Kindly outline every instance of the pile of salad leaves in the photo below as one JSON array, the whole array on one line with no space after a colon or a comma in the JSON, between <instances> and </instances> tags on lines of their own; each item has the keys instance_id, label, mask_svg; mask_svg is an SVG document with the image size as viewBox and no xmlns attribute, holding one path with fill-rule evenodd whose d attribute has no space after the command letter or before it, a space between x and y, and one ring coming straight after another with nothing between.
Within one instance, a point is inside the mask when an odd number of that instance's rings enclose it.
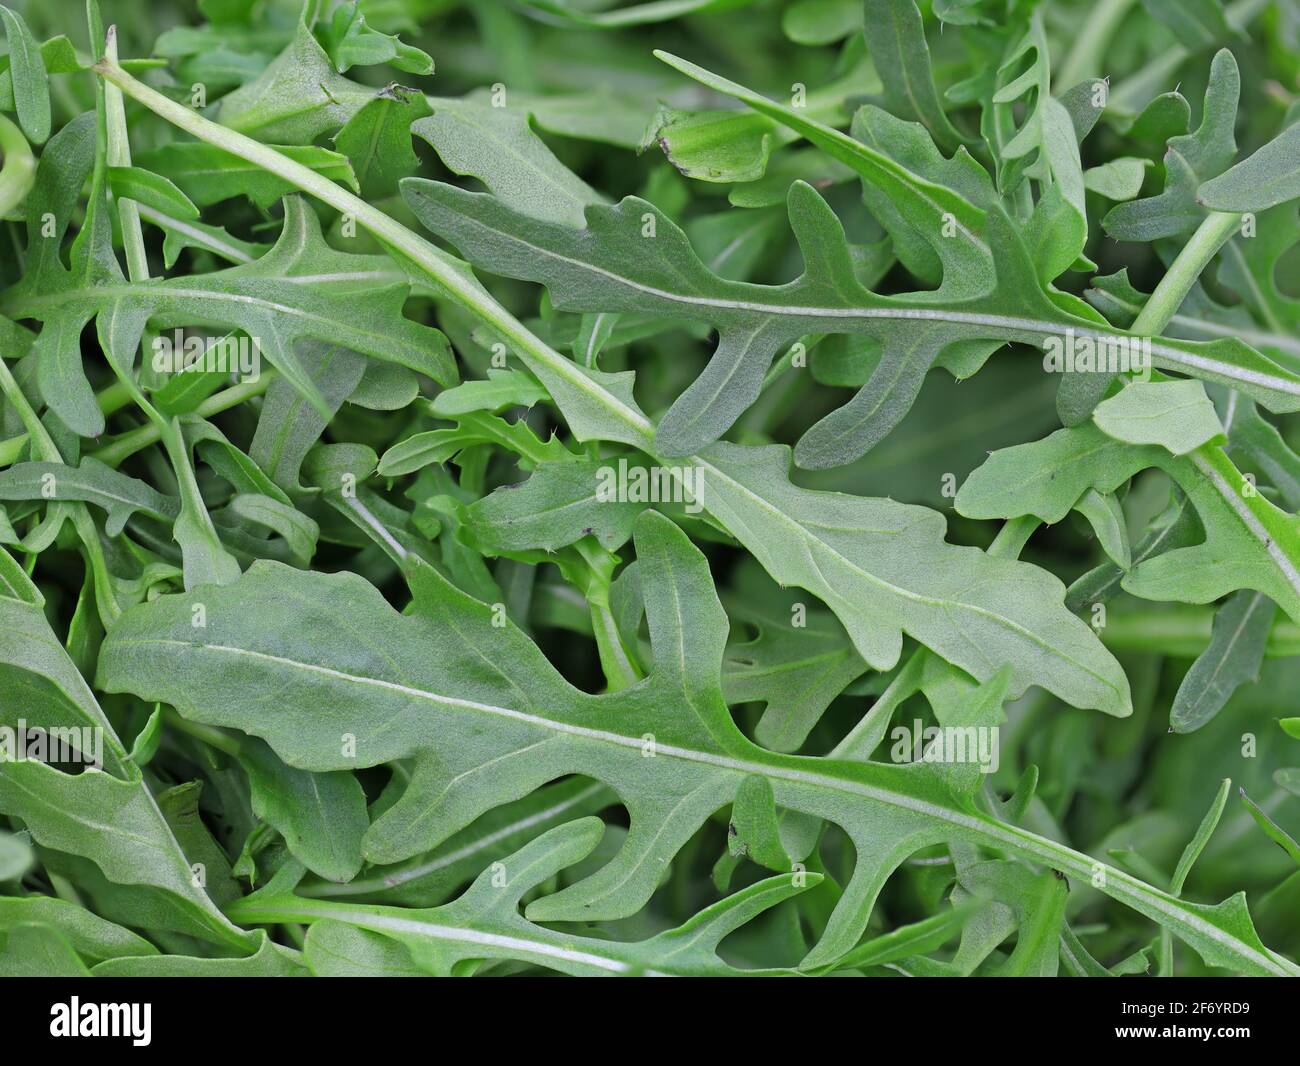
<instances>
[{"instance_id":1,"label":"pile of salad leaves","mask_svg":"<svg viewBox=\"0 0 1300 1066\"><path fill-rule=\"evenodd\" d=\"M1300 5L1294 0L659 0L196 0L5 2L0 91L0 975L1300 975L1300 217ZM1141 366L1052 364L1062 347L1141 353ZM983 761L951 757L924 739L958 733L993 743Z\"/></svg>"}]
</instances>

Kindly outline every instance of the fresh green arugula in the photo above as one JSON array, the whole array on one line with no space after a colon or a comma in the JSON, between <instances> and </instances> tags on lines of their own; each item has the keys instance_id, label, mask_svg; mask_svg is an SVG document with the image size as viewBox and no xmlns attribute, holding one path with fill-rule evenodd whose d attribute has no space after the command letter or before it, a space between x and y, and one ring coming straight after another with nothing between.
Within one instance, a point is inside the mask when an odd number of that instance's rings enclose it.
<instances>
[{"instance_id":1,"label":"fresh green arugula","mask_svg":"<svg viewBox=\"0 0 1300 1066\"><path fill-rule=\"evenodd\" d=\"M147 6L147 13L61 1L0 12L0 975L153 976L567 975L1300 975L1294 750L1300 645L1300 316L1299 23L1282 5L1051 0L834 0L386 5L360 0Z\"/></svg>"}]
</instances>

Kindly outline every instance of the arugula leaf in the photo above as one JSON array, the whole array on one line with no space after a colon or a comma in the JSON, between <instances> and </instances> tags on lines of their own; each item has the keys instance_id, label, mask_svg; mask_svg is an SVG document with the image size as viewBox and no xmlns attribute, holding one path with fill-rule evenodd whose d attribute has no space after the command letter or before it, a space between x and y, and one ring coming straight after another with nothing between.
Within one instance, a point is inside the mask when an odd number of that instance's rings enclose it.
<instances>
[{"instance_id":1,"label":"arugula leaf","mask_svg":"<svg viewBox=\"0 0 1300 1066\"><path fill-rule=\"evenodd\" d=\"M923 123L941 147L950 151L963 141L961 135L955 130L942 109L931 75L929 50L925 40L920 12L914 0L866 0L863 23L871 29L867 35L868 47L884 87L887 106L898 117Z\"/></svg>"},{"instance_id":2,"label":"arugula leaf","mask_svg":"<svg viewBox=\"0 0 1300 1066\"><path fill-rule=\"evenodd\" d=\"M169 146L164 150L142 153L138 158L145 167L173 183L200 207L207 207L236 196L246 196L261 208L268 208L293 189L280 180L220 149L199 143L182 143ZM358 188L358 178L345 156L319 146L278 146L287 156L334 180L341 181L354 189ZM168 206L156 200L150 205L167 212ZM169 214L177 215L173 207Z\"/></svg>"},{"instance_id":3,"label":"arugula leaf","mask_svg":"<svg viewBox=\"0 0 1300 1066\"><path fill-rule=\"evenodd\" d=\"M5 695L0 704L0 715L11 735L21 719L74 729L95 731L102 745L102 766L74 776L36 759L12 760L8 755L0 782L0 812L22 819L36 844L90 860L112 883L131 886L139 900L154 899L160 925L230 948L246 947L249 937L226 920L203 891L148 788L86 684L52 633L38 607L0 596L0 628L6 635L0 656Z\"/></svg>"},{"instance_id":4,"label":"arugula leaf","mask_svg":"<svg viewBox=\"0 0 1300 1066\"><path fill-rule=\"evenodd\" d=\"M431 113L423 95L394 83L381 90L349 119L334 136L334 144L350 161L362 194L372 198L380 198L395 194L399 179L411 175L419 164L411 145L410 134L413 123Z\"/></svg>"},{"instance_id":5,"label":"arugula leaf","mask_svg":"<svg viewBox=\"0 0 1300 1066\"><path fill-rule=\"evenodd\" d=\"M316 32L334 63L334 69L341 75L355 65L369 66L386 63L404 71L424 75L433 74L433 60L424 52L402 42L396 37L381 33L368 25L357 2L336 5L327 22L324 18L317 23Z\"/></svg>"},{"instance_id":6,"label":"arugula leaf","mask_svg":"<svg viewBox=\"0 0 1300 1066\"><path fill-rule=\"evenodd\" d=\"M930 204L924 207L936 253L948 257L944 273L976 281L957 284L958 291L880 297L858 283L840 223L816 191L798 181L790 188L788 212L804 258L805 272L795 281L776 287L723 280L705 268L680 229L652 205L632 197L613 207L588 206L585 229L550 223L511 210L497 198L415 178L403 182L403 194L423 225L453 241L474 263L494 272L544 282L556 307L567 310L642 313L705 320L720 331L719 344L706 370L673 404L656 430L655 447L668 455L688 455L716 439L756 400L775 354L811 332L866 333L883 348L875 373L850 402L812 427L800 442L795 456L802 466L823 467L851 462L889 432L907 413L931 365L945 365L960 378L972 374L1003 341L1037 343L1066 332L1108 339L1080 307L1061 308L1035 281L1027 251L999 211L987 216L992 248L972 232L966 240L942 238ZM1165 340L1150 343L1156 364L1244 388L1274 409L1300 408L1300 377L1236 340L1205 343ZM985 290L992 269L997 280L996 303Z\"/></svg>"},{"instance_id":7,"label":"arugula leaf","mask_svg":"<svg viewBox=\"0 0 1300 1066\"><path fill-rule=\"evenodd\" d=\"M1237 64L1231 52L1224 49L1215 54L1205 95L1201 123L1194 132L1170 138L1164 162L1165 182L1162 193L1115 206L1101 221L1109 236L1121 241L1151 241L1188 232L1196 227L1207 213L1198 195L1199 186L1227 169L1237 151L1234 128L1240 90L1240 77Z\"/></svg>"},{"instance_id":8,"label":"arugula leaf","mask_svg":"<svg viewBox=\"0 0 1300 1066\"><path fill-rule=\"evenodd\" d=\"M260 350L301 392L328 413L328 408L294 350L303 339L330 341L376 358L392 361L449 385L456 377L445 339L436 331L407 320L399 312L409 287L384 259L336 252L324 245L315 215L297 198L287 198L283 230L274 248L257 261L205 275L162 280L143 285L127 282L99 237L84 228L74 246L75 272L66 271L56 259L46 258L9 296L46 325L36 346L46 397L64 421L94 436L102 431L102 419L80 367L77 343L83 326L97 315L106 346L130 366L147 324L161 330L184 325L205 325L238 329L255 339ZM358 315L352 305L360 285L367 290L366 313ZM42 242L37 222L29 225L33 247Z\"/></svg>"},{"instance_id":9,"label":"arugula leaf","mask_svg":"<svg viewBox=\"0 0 1300 1066\"><path fill-rule=\"evenodd\" d=\"M898 767L818 761L816 771L797 758L768 754L744 741L726 715L718 680L726 623L715 597L699 587L704 560L667 519L647 514L638 521L637 540L644 566L664 572L664 580L643 583L657 670L642 686L606 697L583 697L564 683L530 643L508 625L496 631L512 650L479 676L471 696L449 696L445 679L465 673L479 649L463 640L450 645L419 640L419 630L436 625L445 633L483 632L471 619L491 613L418 563L407 572L415 587L416 614L400 617L354 580L336 581L258 563L240 583L239 598L255 604L269 596L283 603L282 582L299 586L292 601L308 609L289 630L277 628L256 638L221 605L231 589L208 590L209 631L196 642L184 598L157 602L155 611L127 613L110 634L101 657L101 683L111 689L131 688L175 704L196 721L247 727L295 762L320 770L347 767L350 760L325 735L304 733L298 717L308 707L354 724L377 713L386 728L357 733L357 764L418 756L406 793L370 827L364 848L373 861L396 861L569 768L600 777L614 773L633 812L633 831L614 861L580 883L529 907L538 920L627 914L654 889L657 865L752 774L768 779L780 805L839 821L859 842L859 867L826 936L804 966L833 961L861 931L882 878L908 851L947 835L981 834L1064 861L1056 847L957 811L942 782ZM392 673L355 642L326 638L328 630L354 625L368 599L367 632L408 631L420 658ZM437 760L420 759L428 717L488 716L499 723L493 732L470 731L463 746L448 747L457 733L443 730ZM631 768L640 765L647 742L675 777L671 813L651 778L638 788ZM277 690L299 694L284 716L246 715L271 677ZM161 644L172 647L197 685L152 667ZM1184 930L1209 957L1224 957L1200 935ZM615 729L601 704L622 703ZM510 776L480 773L505 761L513 765ZM385 644L395 653L408 641L391 632ZM1160 907L1142 892L1134 907ZM691 625L697 638L684 644L682 624ZM291 633L301 640L296 650L283 646ZM1237 965L1250 950L1232 948ZM709 648L700 639L706 627L712 634ZM319 650L335 652L322 663Z\"/></svg>"},{"instance_id":10,"label":"arugula leaf","mask_svg":"<svg viewBox=\"0 0 1300 1066\"><path fill-rule=\"evenodd\" d=\"M1016 517L1030 514L1045 522L1059 522L1090 487L1111 492L1144 468L1158 466L1177 482L1192 503L1206 532L1204 542L1177 548L1135 564L1121 583L1124 589L1144 598L1207 604L1237 589L1250 588L1264 593L1294 618L1300 619L1300 578L1291 562L1300 547L1290 516L1260 496L1242 498L1240 484L1230 483L1225 468L1197 452L1188 457L1176 457L1157 445L1133 446L1111 438L1099 428L1087 425L1058 431L1041 441L997 452L964 483L955 502L959 512L970 517Z\"/></svg>"},{"instance_id":11,"label":"arugula leaf","mask_svg":"<svg viewBox=\"0 0 1300 1066\"><path fill-rule=\"evenodd\" d=\"M1173 732L1188 733L1200 728L1228 702L1234 690L1257 679L1266 641L1274 618L1274 605L1262 593L1243 591L1234 594L1216 614L1210 646L1195 661L1180 685L1170 712L1170 725Z\"/></svg>"},{"instance_id":12,"label":"arugula leaf","mask_svg":"<svg viewBox=\"0 0 1300 1066\"><path fill-rule=\"evenodd\" d=\"M532 133L526 115L514 110L460 100L438 99L431 101L434 114L411 123L410 131L433 146L446 166L456 174L477 177L508 206L542 220L573 225L582 223L584 206L604 199L559 162L541 140Z\"/></svg>"},{"instance_id":13,"label":"arugula leaf","mask_svg":"<svg viewBox=\"0 0 1300 1066\"><path fill-rule=\"evenodd\" d=\"M437 908L419 910L350 903L342 904L277 895L247 897L235 910L236 917L252 922L281 921L288 917L312 923L343 923L394 940L406 948L406 958L386 952L381 968L391 973L398 965L445 977L470 960L507 958L521 960L577 976L639 975L644 976L696 976L779 975L789 970L737 970L716 956L717 943L740 925L783 900L820 882L820 875L810 873L801 884L787 876L768 878L699 912L688 923L646 941L621 943L558 933L534 923L517 913L522 896L530 889L591 852L605 829L599 819L582 819L548 831L498 865L506 872L503 884L489 868L457 900Z\"/></svg>"},{"instance_id":14,"label":"arugula leaf","mask_svg":"<svg viewBox=\"0 0 1300 1066\"><path fill-rule=\"evenodd\" d=\"M1293 124L1252 155L1203 185L1198 194L1199 201L1213 210L1242 211L1262 211L1300 196L1300 164L1295 163L1300 151L1300 124Z\"/></svg>"},{"instance_id":15,"label":"arugula leaf","mask_svg":"<svg viewBox=\"0 0 1300 1066\"><path fill-rule=\"evenodd\" d=\"M49 138L51 130L51 107L47 71L41 49L21 15L4 5L0 5L0 21L4 27L9 48L8 65L13 97L13 105L24 133L38 144L42 144Z\"/></svg>"},{"instance_id":16,"label":"arugula leaf","mask_svg":"<svg viewBox=\"0 0 1300 1066\"><path fill-rule=\"evenodd\" d=\"M1175 455L1186 455L1206 443L1224 437L1224 430L1203 387L1196 381L1133 383L1099 405L1093 413L1093 420L1109 437L1136 445L1159 445Z\"/></svg>"},{"instance_id":17,"label":"arugula leaf","mask_svg":"<svg viewBox=\"0 0 1300 1066\"><path fill-rule=\"evenodd\" d=\"M147 3L107 32L94 2L82 29L53 7L0 19L0 633L0 972L24 976L806 975L943 976L1296 975L1295 961L1263 944L1239 886L1251 891L1260 931L1288 951L1290 807L1300 777L1266 719L1300 731L1288 713L1300 640L1299 298L1289 284L1300 239L1291 86L1300 56L1296 19L1260 3L1015 0L433 4L203 0L188 16ZM1255 832L1210 844L1235 777Z\"/></svg>"}]
</instances>

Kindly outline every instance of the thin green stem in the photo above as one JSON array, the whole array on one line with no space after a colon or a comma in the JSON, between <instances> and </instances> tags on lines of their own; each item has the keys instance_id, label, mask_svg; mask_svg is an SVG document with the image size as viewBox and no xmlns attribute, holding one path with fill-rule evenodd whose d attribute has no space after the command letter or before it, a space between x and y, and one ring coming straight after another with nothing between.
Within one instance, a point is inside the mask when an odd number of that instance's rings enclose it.
<instances>
[{"instance_id":1,"label":"thin green stem","mask_svg":"<svg viewBox=\"0 0 1300 1066\"><path fill-rule=\"evenodd\" d=\"M1177 605L1153 610L1112 611L1098 634L1107 647L1118 652L1143 652L1183 658L1195 658L1209 646L1215 609L1207 606ZM1280 616L1274 624L1265 646L1265 656L1272 658L1300 656L1300 626L1286 616Z\"/></svg>"},{"instance_id":2,"label":"thin green stem","mask_svg":"<svg viewBox=\"0 0 1300 1066\"><path fill-rule=\"evenodd\" d=\"M619 691L636 683L642 676L624 642L623 637L610 610L609 593L615 558L605 547L588 542L584 539L575 545L588 570L587 586L583 591L589 606L594 635L600 660L609 691Z\"/></svg>"},{"instance_id":3,"label":"thin green stem","mask_svg":"<svg viewBox=\"0 0 1300 1066\"><path fill-rule=\"evenodd\" d=\"M33 440L33 455L42 461L62 463L62 456L54 441L25 396L5 361L0 357L0 390L14 407L27 431L25 439Z\"/></svg>"},{"instance_id":4,"label":"thin green stem","mask_svg":"<svg viewBox=\"0 0 1300 1066\"><path fill-rule=\"evenodd\" d=\"M265 392L276 376L274 372L264 369L256 380L240 383L207 398L196 408L195 413L204 419L234 407ZM124 433L108 444L87 454L99 461L115 467L131 455L158 441L161 435L160 428L153 422Z\"/></svg>"},{"instance_id":5,"label":"thin green stem","mask_svg":"<svg viewBox=\"0 0 1300 1066\"><path fill-rule=\"evenodd\" d=\"M632 661L613 616L607 599L588 597L588 603L599 657L607 684L607 691L616 692L631 686L641 679L640 672Z\"/></svg>"},{"instance_id":6,"label":"thin green stem","mask_svg":"<svg viewBox=\"0 0 1300 1066\"><path fill-rule=\"evenodd\" d=\"M195 223L177 219L155 208L132 201L139 217L152 223L156 226L184 235L189 245L200 248L231 263L240 264L253 262L253 257L242 249L201 228Z\"/></svg>"},{"instance_id":7,"label":"thin green stem","mask_svg":"<svg viewBox=\"0 0 1300 1066\"><path fill-rule=\"evenodd\" d=\"M169 727L193 737L233 758L240 754L241 747L237 739L231 734L217 728L186 719L170 707L163 707L163 721Z\"/></svg>"},{"instance_id":8,"label":"thin green stem","mask_svg":"<svg viewBox=\"0 0 1300 1066\"><path fill-rule=\"evenodd\" d=\"M1104 76L1104 57L1111 41L1120 24L1133 5L1134 0L1100 0L1085 16L1081 29L1070 51L1058 68L1054 89L1055 94L1070 89L1090 75Z\"/></svg>"},{"instance_id":9,"label":"thin green stem","mask_svg":"<svg viewBox=\"0 0 1300 1066\"><path fill-rule=\"evenodd\" d=\"M1008 520L1002 526L988 550L988 555L1017 560L1025 544L1042 523L1036 516L1028 515Z\"/></svg>"},{"instance_id":10,"label":"thin green stem","mask_svg":"<svg viewBox=\"0 0 1300 1066\"><path fill-rule=\"evenodd\" d=\"M131 158L123 98L120 90L110 83L104 83L104 99L107 137L107 164L111 167L130 167ZM147 256L138 206L134 200L125 198L116 200L128 265L128 272L132 282L148 278ZM105 47L105 59L116 65L118 58L116 26L109 26Z\"/></svg>"},{"instance_id":11,"label":"thin green stem","mask_svg":"<svg viewBox=\"0 0 1300 1066\"><path fill-rule=\"evenodd\" d=\"M1225 212L1213 212L1204 220L1184 247L1148 299L1131 326L1130 332L1142 336L1155 336L1161 334L1168 325L1203 271L1226 241L1238 230L1242 220L1242 214Z\"/></svg>"},{"instance_id":12,"label":"thin green stem","mask_svg":"<svg viewBox=\"0 0 1300 1066\"><path fill-rule=\"evenodd\" d=\"M154 406L134 379L130 365L123 365L110 354L109 361L116 375L159 435L175 474L181 497L181 516L175 536L187 558L187 584L189 580L188 555L193 551L179 531L183 523L199 533L217 557L226 554L200 491L189 450L177 418L164 415ZM103 125L105 137L105 159L97 161L97 166L131 166L131 156L122 93L114 84L103 82ZM128 266L128 278L138 285L150 279L141 221L135 200L123 199L117 202ZM116 26L109 26L103 60L113 64L117 62ZM230 571L237 575L238 564L230 557ZM97 179L95 189L102 188Z\"/></svg>"},{"instance_id":13,"label":"thin green stem","mask_svg":"<svg viewBox=\"0 0 1300 1066\"><path fill-rule=\"evenodd\" d=\"M867 761L883 738L894 713L903 702L917 691L924 665L926 653L923 649L916 649L863 717L828 755L833 758Z\"/></svg>"},{"instance_id":14,"label":"thin green stem","mask_svg":"<svg viewBox=\"0 0 1300 1066\"><path fill-rule=\"evenodd\" d=\"M95 397L101 411L106 415L114 413L131 401L130 393L119 380L101 390ZM0 467L6 467L16 462L27 445L29 438L27 432L0 442Z\"/></svg>"}]
</instances>

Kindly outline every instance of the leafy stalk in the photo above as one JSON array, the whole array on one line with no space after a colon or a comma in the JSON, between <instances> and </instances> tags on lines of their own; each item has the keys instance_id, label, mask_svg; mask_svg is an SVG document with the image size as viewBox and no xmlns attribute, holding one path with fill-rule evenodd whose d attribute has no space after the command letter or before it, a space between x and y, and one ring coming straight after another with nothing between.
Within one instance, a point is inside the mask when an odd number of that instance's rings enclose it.
<instances>
[{"instance_id":1,"label":"leafy stalk","mask_svg":"<svg viewBox=\"0 0 1300 1066\"><path fill-rule=\"evenodd\" d=\"M1178 311L1205 268L1223 246L1241 227L1242 214L1230 212L1211 212L1198 227L1168 269L1131 326L1135 332L1156 335L1163 331ZM1278 511L1265 498L1252 491L1253 487L1235 466L1221 446L1205 443L1193 453L1192 462L1230 507L1253 536L1261 543L1289 586L1300 595L1300 552L1275 538L1269 529Z\"/></svg>"},{"instance_id":2,"label":"leafy stalk","mask_svg":"<svg viewBox=\"0 0 1300 1066\"><path fill-rule=\"evenodd\" d=\"M181 512L177 520L176 537L185 557L187 586L210 581L231 581L239 572L238 562L223 547L198 487L187 443L183 439L179 419L165 417L148 399L133 378L131 368L110 354L110 362L120 381L156 429L168 455L181 490ZM96 175L92 196L103 187L103 166L130 167L131 157L122 94L116 86L106 82L102 84L104 117L106 131L103 161L97 158ZM130 198L119 198L117 205L127 258L129 281L139 284L149 280L149 271L138 204ZM109 27L104 52L104 60L115 65L117 61L116 27Z\"/></svg>"}]
</instances>

